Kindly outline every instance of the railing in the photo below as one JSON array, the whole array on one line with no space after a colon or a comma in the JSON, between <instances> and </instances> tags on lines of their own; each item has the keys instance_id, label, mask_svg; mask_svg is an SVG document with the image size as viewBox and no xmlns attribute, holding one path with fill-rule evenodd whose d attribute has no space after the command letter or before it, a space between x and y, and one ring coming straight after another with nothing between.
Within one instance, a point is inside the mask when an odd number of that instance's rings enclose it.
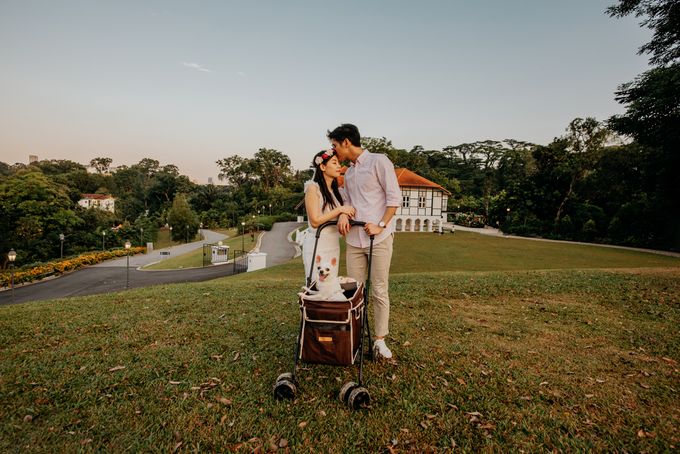
<instances>
[{"instance_id":1,"label":"railing","mask_svg":"<svg viewBox=\"0 0 680 454\"><path fill-rule=\"evenodd\" d=\"M246 272L248 267L248 257L246 252L241 250L235 250L233 258L233 274L236 274Z\"/></svg>"}]
</instances>

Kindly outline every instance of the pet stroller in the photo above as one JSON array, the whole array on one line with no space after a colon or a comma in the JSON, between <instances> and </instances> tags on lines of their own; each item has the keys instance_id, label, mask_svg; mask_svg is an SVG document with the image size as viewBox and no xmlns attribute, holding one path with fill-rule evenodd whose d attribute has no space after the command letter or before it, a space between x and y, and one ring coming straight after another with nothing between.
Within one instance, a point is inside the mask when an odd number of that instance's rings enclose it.
<instances>
[{"instance_id":1,"label":"pet stroller","mask_svg":"<svg viewBox=\"0 0 680 454\"><path fill-rule=\"evenodd\" d=\"M374 237L371 235L366 283L349 282L341 284L343 295L342 300L315 300L312 293L315 289L315 283L311 281L314 267L313 259L306 280L308 290L299 294L300 318L299 331L296 342L293 371L279 375L273 387L274 398L278 400L294 399L299 384L296 378L297 361L320 364L346 366L358 364L358 382L350 381L342 386L339 393L339 399L351 408L357 409L370 403L369 391L363 386L363 357L372 358L372 343L368 321L368 306L373 243ZM329 226L334 226L338 222L332 221L319 226L316 233L313 257L315 257L320 235L323 229ZM364 222L350 221L351 227L364 226ZM363 352L367 341L368 351Z\"/></svg>"}]
</instances>

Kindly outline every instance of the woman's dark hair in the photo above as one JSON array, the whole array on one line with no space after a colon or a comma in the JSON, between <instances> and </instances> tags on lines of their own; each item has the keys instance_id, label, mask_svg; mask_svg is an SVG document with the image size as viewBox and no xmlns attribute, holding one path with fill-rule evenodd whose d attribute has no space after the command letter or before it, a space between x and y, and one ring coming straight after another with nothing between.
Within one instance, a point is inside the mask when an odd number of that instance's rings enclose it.
<instances>
[{"instance_id":1,"label":"woman's dark hair","mask_svg":"<svg viewBox=\"0 0 680 454\"><path fill-rule=\"evenodd\" d=\"M322 150L313 157L312 166L315 170L313 178L313 181L317 183L323 199L323 206L322 210L326 208L329 204L331 208L336 208L336 205L324 179L324 175L320 168L320 164L326 164L336 154L331 150ZM341 206L344 203L339 191L337 179L334 179L331 184L331 188L335 197ZM319 164L316 164L317 158L321 158Z\"/></svg>"},{"instance_id":2,"label":"woman's dark hair","mask_svg":"<svg viewBox=\"0 0 680 454\"><path fill-rule=\"evenodd\" d=\"M342 124L336 128L332 131L327 131L327 138L330 140L335 140L341 143L343 140L348 139L353 146L361 147L361 137L358 129L355 125L351 124Z\"/></svg>"}]
</instances>

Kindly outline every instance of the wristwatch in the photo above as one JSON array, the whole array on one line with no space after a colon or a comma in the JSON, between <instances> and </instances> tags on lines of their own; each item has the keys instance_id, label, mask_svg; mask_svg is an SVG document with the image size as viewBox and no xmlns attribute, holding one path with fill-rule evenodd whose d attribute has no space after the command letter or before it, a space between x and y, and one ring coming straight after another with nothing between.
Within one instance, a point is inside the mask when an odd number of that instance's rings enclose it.
<instances>
[{"instance_id":1,"label":"wristwatch","mask_svg":"<svg viewBox=\"0 0 680 454\"><path fill-rule=\"evenodd\" d=\"M384 229L385 227L386 229L386 223L381 220L378 224L378 226Z\"/></svg>"}]
</instances>

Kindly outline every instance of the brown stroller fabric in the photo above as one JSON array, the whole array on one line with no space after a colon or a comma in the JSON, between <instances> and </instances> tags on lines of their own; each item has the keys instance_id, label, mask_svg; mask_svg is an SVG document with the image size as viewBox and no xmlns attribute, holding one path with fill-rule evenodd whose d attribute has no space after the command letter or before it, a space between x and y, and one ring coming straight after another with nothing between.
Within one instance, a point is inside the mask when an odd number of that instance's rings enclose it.
<instances>
[{"instance_id":1,"label":"brown stroller fabric","mask_svg":"<svg viewBox=\"0 0 680 454\"><path fill-rule=\"evenodd\" d=\"M354 364L358 356L362 330L362 323L365 306L364 301L364 286L361 282L357 287L344 291L347 301L323 301L307 299L307 293L301 293L299 299L302 327L299 341L300 345L299 359L309 363L314 363L345 366Z\"/></svg>"}]
</instances>

